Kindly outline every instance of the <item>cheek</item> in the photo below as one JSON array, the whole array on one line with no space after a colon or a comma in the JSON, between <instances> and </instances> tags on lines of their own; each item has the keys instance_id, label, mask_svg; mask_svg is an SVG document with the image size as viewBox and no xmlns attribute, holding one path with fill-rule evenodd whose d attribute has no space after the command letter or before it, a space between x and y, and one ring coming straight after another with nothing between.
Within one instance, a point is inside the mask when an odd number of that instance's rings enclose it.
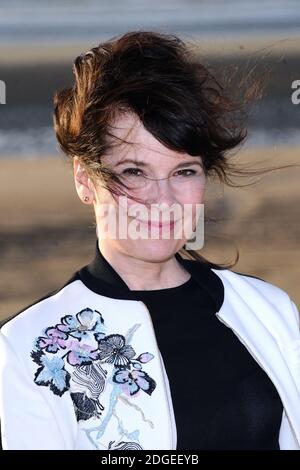
<instances>
[{"instance_id":1,"label":"cheek","mask_svg":"<svg viewBox=\"0 0 300 470\"><path fill-rule=\"evenodd\" d=\"M181 204L201 204L204 202L205 188L205 184L204 184L199 187L195 188L191 187L189 191L187 191L178 198L178 202Z\"/></svg>"},{"instance_id":2,"label":"cheek","mask_svg":"<svg viewBox=\"0 0 300 470\"><path fill-rule=\"evenodd\" d=\"M179 202L182 207L183 218L185 226L189 227L193 226L192 230L194 231L197 223L198 225L204 216L204 206L205 186L205 182L203 184L197 187L191 187L190 190L183 194Z\"/></svg>"},{"instance_id":3,"label":"cheek","mask_svg":"<svg viewBox=\"0 0 300 470\"><path fill-rule=\"evenodd\" d=\"M118 205L112 194L107 190L103 188L101 188L97 190L97 197L96 202L94 207L95 211L95 213L99 222L104 221L102 220L107 220L108 217L118 213L118 208L117 210Z\"/></svg>"}]
</instances>

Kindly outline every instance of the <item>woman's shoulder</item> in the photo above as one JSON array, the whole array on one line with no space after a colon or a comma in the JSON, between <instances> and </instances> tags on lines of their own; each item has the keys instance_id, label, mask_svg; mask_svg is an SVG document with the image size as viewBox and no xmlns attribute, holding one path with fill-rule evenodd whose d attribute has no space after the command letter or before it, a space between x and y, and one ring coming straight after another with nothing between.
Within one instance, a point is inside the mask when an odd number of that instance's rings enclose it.
<instances>
[{"instance_id":1,"label":"woman's shoulder","mask_svg":"<svg viewBox=\"0 0 300 470\"><path fill-rule=\"evenodd\" d=\"M246 283L254 287L258 290L263 293L271 294L285 299L289 298L289 294L282 288L278 285L264 278L251 274L244 272L240 272L233 270L226 270L228 274L227 275L237 282Z\"/></svg>"},{"instance_id":2,"label":"woman's shoulder","mask_svg":"<svg viewBox=\"0 0 300 470\"><path fill-rule=\"evenodd\" d=\"M202 278L210 277L211 282L216 275L222 285L223 295L228 295L232 300L234 295L243 297L248 303L253 305L254 309L261 302L269 303L276 310L281 309L284 311L292 309L299 325L299 315L297 307L295 303L291 298L287 291L275 284L261 277L245 272L236 271L231 268L220 268L198 260L193 260L189 259L184 261L190 272L194 273ZM212 285L217 286L217 282Z\"/></svg>"},{"instance_id":3,"label":"woman's shoulder","mask_svg":"<svg viewBox=\"0 0 300 470\"><path fill-rule=\"evenodd\" d=\"M271 282L264 278L245 272L239 272L232 269L212 269L212 271L224 280L225 279L230 282L234 286L248 285L254 287L260 291L265 292L272 291L274 294L285 297L289 294L283 289L274 283Z\"/></svg>"},{"instance_id":4,"label":"woman's shoulder","mask_svg":"<svg viewBox=\"0 0 300 470\"><path fill-rule=\"evenodd\" d=\"M275 312L285 312L284 313L292 312L292 318L296 321L299 328L300 328L300 320L298 308L296 304L287 291L276 284L265 279L248 273L235 271L231 269L219 270L212 270L220 277L223 282L225 290L227 285L228 290L229 285L240 295L247 298L247 302L252 302L256 305L261 302L267 302L272 306ZM288 314L287 318L291 318Z\"/></svg>"}]
</instances>

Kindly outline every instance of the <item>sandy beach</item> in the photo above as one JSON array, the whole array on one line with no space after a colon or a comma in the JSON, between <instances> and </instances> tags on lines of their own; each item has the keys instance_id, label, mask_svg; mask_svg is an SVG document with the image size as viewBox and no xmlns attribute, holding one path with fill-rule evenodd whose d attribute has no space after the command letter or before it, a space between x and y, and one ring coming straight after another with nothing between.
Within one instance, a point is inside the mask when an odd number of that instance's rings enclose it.
<instances>
[{"instance_id":1,"label":"sandy beach","mask_svg":"<svg viewBox=\"0 0 300 470\"><path fill-rule=\"evenodd\" d=\"M0 164L1 262L0 266L1 288L0 317L7 318L61 285L76 270L89 262L94 253L95 229L92 206L83 205L79 200L74 187L72 169L60 155L41 160L1 159ZM286 290L300 307L299 281L300 277L300 253L299 249L300 229L299 211L300 189L300 166L276 171L264 176L258 183L247 188L228 188L212 182L208 182L205 210L205 215L216 217L219 222L208 224L205 231L205 246L200 252L210 260L221 263L233 262L237 247L240 253L240 260L233 270L261 277ZM235 158L240 163L250 163L261 167L300 162L300 149L282 147L270 149L241 150Z\"/></svg>"}]
</instances>

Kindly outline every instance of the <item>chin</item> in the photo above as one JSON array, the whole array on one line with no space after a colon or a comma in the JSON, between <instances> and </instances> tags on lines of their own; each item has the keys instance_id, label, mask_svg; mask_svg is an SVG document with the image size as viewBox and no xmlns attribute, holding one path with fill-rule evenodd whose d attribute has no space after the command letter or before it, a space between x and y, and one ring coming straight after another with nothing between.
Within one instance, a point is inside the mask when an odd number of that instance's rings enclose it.
<instances>
[{"instance_id":1,"label":"chin","mask_svg":"<svg viewBox=\"0 0 300 470\"><path fill-rule=\"evenodd\" d=\"M174 240L160 239L154 240L149 239L147 240L140 239L136 240L131 240L130 247L127 247L129 253L138 258L147 261L157 262L161 262L170 258L183 246L185 242L180 240Z\"/></svg>"}]
</instances>

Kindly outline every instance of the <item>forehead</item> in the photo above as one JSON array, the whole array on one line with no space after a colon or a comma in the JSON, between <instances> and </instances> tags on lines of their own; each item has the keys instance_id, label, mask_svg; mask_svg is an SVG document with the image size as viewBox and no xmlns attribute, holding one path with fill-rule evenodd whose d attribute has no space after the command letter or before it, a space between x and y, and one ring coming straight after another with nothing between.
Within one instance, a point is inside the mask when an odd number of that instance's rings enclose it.
<instances>
[{"instance_id":1,"label":"forehead","mask_svg":"<svg viewBox=\"0 0 300 470\"><path fill-rule=\"evenodd\" d=\"M127 113L114 120L109 129L110 133L114 136L112 144L119 144L113 147L113 149L108 156L102 157L112 164L119 163L126 159L133 159L139 161L146 162L149 166L166 165L171 166L176 165L181 162L192 162L199 161L201 157L196 157L183 153L177 152L168 148L160 142L149 132L145 128L137 116ZM125 139L128 142L120 142Z\"/></svg>"}]
</instances>

